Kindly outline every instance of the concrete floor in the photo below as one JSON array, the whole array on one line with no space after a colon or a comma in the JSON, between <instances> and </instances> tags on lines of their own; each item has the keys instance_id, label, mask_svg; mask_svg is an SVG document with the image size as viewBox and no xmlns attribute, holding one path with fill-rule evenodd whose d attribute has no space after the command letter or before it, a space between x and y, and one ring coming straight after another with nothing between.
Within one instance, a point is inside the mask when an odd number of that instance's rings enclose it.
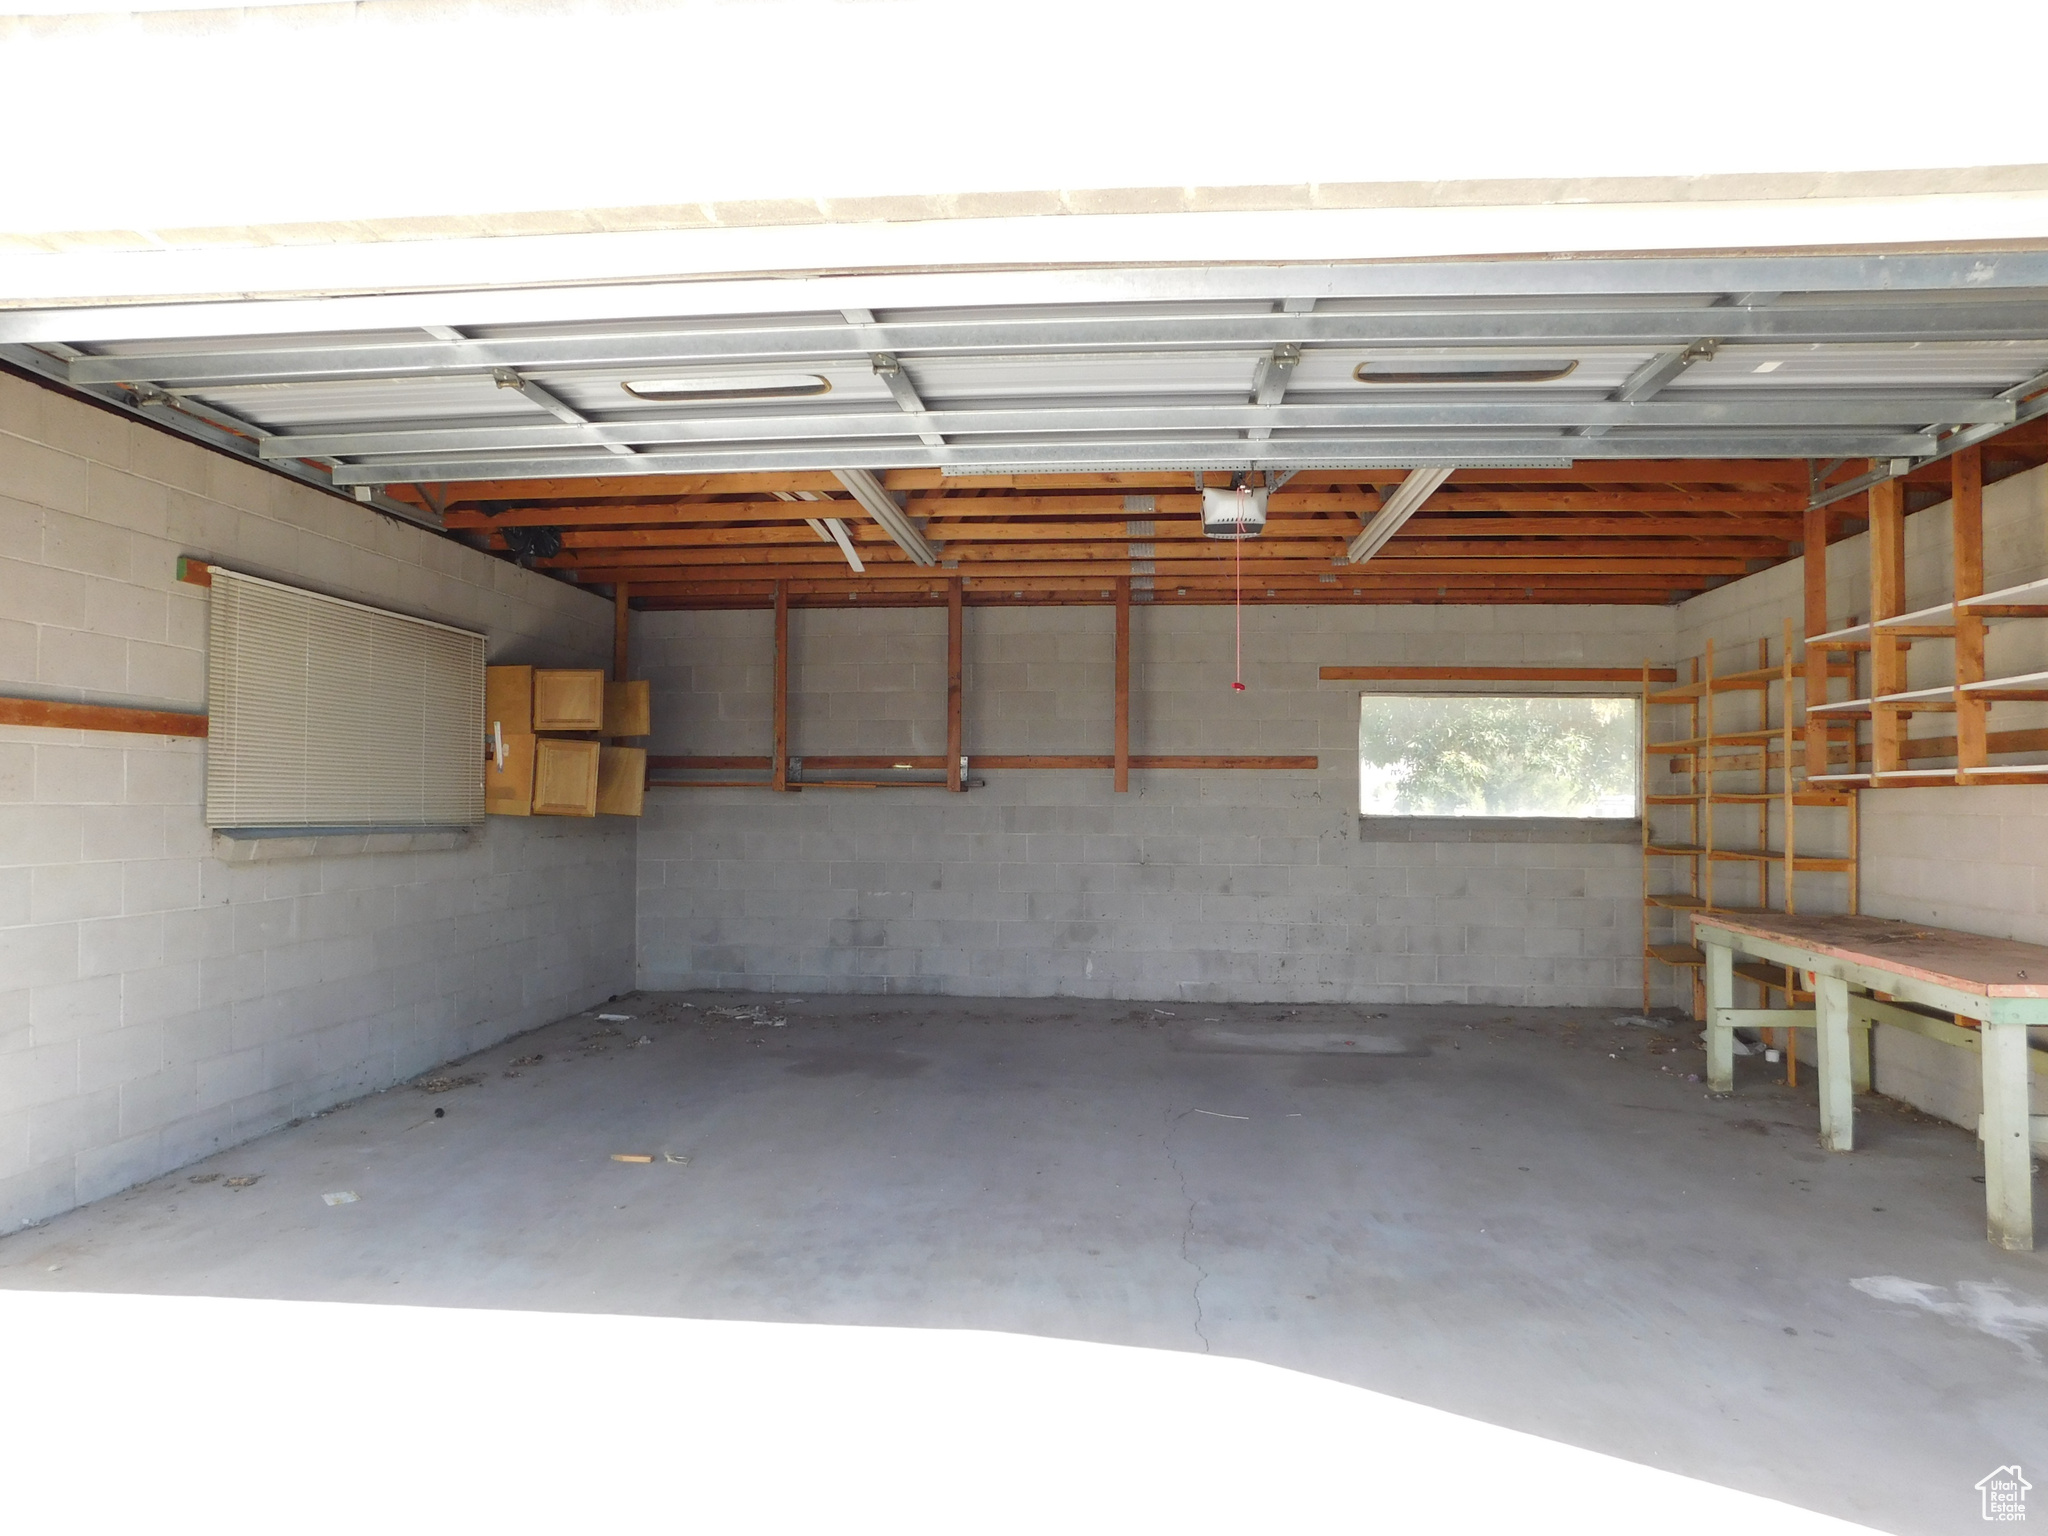
<instances>
[{"instance_id":1,"label":"concrete floor","mask_svg":"<svg viewBox=\"0 0 2048 1536\"><path fill-rule=\"evenodd\" d=\"M994 1330L1242 1357L1307 1372L1903 1533L1981 1529L1974 1483L2001 1463L2048 1464L2048 1254L2003 1254L1986 1245L1974 1138L1877 1098L1858 1101L1857 1154L1820 1153L1810 1088L1786 1089L1759 1060L1739 1061L1736 1097L1709 1098L1692 1032L1615 1025L1607 1013L1486 1008L1323 1008L661 994L621 1000L625 1023L570 1018L443 1070L463 1086L391 1090L0 1241L0 1289L158 1293ZM787 1024L715 1016L710 1009L758 1004Z\"/></svg>"}]
</instances>

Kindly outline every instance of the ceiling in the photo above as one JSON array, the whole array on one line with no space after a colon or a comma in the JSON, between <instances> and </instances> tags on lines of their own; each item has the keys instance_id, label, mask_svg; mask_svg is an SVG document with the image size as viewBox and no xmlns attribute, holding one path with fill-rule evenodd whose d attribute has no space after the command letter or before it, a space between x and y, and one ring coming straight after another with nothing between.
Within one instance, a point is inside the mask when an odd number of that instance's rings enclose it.
<instances>
[{"instance_id":1,"label":"ceiling","mask_svg":"<svg viewBox=\"0 0 2048 1536\"><path fill-rule=\"evenodd\" d=\"M0 315L0 359L85 393L583 583L628 586L640 605L729 605L765 602L781 580L795 602L928 601L957 577L976 601L1101 601L1122 577L1156 601L1404 601L1670 602L1790 557L1814 500L1851 519L1872 476L1900 475L1938 497L1949 453L1982 442L1994 477L2048 456L2048 251L1652 257L860 274L10 311ZM1241 546L1201 537L1197 472L1213 486L1242 471L1274 487L1266 534ZM1406 522L1362 564L1346 551L1391 501ZM1411 510L1395 494L1412 469L1451 467L1444 486Z\"/></svg>"}]
</instances>

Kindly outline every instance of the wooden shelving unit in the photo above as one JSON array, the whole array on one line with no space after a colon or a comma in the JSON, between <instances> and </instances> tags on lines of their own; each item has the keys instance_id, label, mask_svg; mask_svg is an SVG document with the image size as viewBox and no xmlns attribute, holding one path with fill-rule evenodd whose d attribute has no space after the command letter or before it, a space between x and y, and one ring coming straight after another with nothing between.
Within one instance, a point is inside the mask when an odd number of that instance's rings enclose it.
<instances>
[{"instance_id":1,"label":"wooden shelving unit","mask_svg":"<svg viewBox=\"0 0 2048 1536\"><path fill-rule=\"evenodd\" d=\"M1758 641L1754 666L1723 671L1714 645L1680 668L1686 681L1659 687L1646 664L1643 683L1643 1007L1651 1007L1655 964L1694 971L1694 1012L1700 1009L1702 951L1691 942L1653 942L1653 918L1658 911L1754 913L1798 911L1801 875L1846 877L1846 891L1837 890L1847 910L1856 910L1856 801L1853 791L1809 783L1802 772L1794 695L1807 678L1794 667L1792 633L1788 622L1775 665L1770 660L1770 641ZM1801 853L1800 812L1841 812L1848 820L1828 841L1846 853ZM1799 996L1794 977L1774 966L1743 967L1743 976L1765 988ZM1676 737L1659 734L1673 708L1685 710L1685 725ZM1669 778L1677 788L1649 789Z\"/></svg>"},{"instance_id":2,"label":"wooden shelving unit","mask_svg":"<svg viewBox=\"0 0 2048 1536\"><path fill-rule=\"evenodd\" d=\"M1883 482L1871 490L1871 619L1808 636L1808 653L1836 659L1828 674L1849 679L1849 697L1834 699L1821 692L1807 710L1807 760L1811 782L1843 789L2048 782L2048 730L1990 731L1991 711L2000 704L2048 702L2048 671L1988 676L1985 651L1989 628L1994 621L2048 618L2048 578L1988 593L1984 591L1981 456L1974 448L1953 456L1953 595L1947 603L1903 612L1905 576L1903 482ZM1918 688L1907 687L1907 659L1915 643L1944 642L1952 647L1952 681ZM1913 717L1930 713L1954 717L1953 734L1914 737L1910 728ZM1809 597L1809 628L1815 614Z\"/></svg>"}]
</instances>

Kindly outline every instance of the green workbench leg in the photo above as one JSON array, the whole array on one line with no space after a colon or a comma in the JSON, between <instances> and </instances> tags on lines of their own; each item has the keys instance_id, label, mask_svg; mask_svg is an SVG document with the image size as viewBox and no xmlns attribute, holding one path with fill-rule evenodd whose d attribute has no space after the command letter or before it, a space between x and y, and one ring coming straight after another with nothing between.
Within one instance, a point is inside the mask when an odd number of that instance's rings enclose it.
<instances>
[{"instance_id":1,"label":"green workbench leg","mask_svg":"<svg viewBox=\"0 0 2048 1536\"><path fill-rule=\"evenodd\" d=\"M2029 1110L2029 1066L2026 1028L2017 1024L1994 1024L1987 1021L1980 1028L1983 1093L1979 1133L1984 1147L1988 1238L1994 1244L2011 1251L2030 1251L2034 1248Z\"/></svg>"},{"instance_id":2,"label":"green workbench leg","mask_svg":"<svg viewBox=\"0 0 2048 1536\"><path fill-rule=\"evenodd\" d=\"M1839 977L1821 975L1815 980L1817 1067L1822 1146L1828 1150L1842 1152L1853 1151L1853 1062L1847 981Z\"/></svg>"},{"instance_id":3,"label":"green workbench leg","mask_svg":"<svg viewBox=\"0 0 2048 1536\"><path fill-rule=\"evenodd\" d=\"M1703 943L1707 1054L1707 1083L1711 1092L1728 1093L1733 1092L1733 1030L1722 1018L1722 1011L1733 1007L1733 950L1728 944L1707 940Z\"/></svg>"}]
</instances>

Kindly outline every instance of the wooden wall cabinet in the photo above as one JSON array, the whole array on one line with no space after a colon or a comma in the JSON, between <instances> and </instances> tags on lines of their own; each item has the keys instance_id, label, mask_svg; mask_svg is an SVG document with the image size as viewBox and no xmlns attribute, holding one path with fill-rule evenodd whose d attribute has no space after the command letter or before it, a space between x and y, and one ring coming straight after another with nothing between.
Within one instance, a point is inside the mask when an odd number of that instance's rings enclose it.
<instances>
[{"instance_id":1,"label":"wooden wall cabinet","mask_svg":"<svg viewBox=\"0 0 2048 1536\"><path fill-rule=\"evenodd\" d=\"M646 753L644 749L606 745L600 748L599 771L596 810L601 815L641 816L643 812L646 777Z\"/></svg>"},{"instance_id":2,"label":"wooden wall cabinet","mask_svg":"<svg viewBox=\"0 0 2048 1536\"><path fill-rule=\"evenodd\" d=\"M535 815L592 817L597 814L600 755L600 745L594 741L537 738L535 745L532 809Z\"/></svg>"},{"instance_id":3,"label":"wooden wall cabinet","mask_svg":"<svg viewBox=\"0 0 2048 1536\"><path fill-rule=\"evenodd\" d=\"M642 737L651 734L651 685L646 679L620 682L607 682L604 686L604 716L601 734L615 738Z\"/></svg>"},{"instance_id":4,"label":"wooden wall cabinet","mask_svg":"<svg viewBox=\"0 0 2048 1536\"><path fill-rule=\"evenodd\" d=\"M599 670L535 668L533 672L532 699L532 729L536 731L597 731L604 724L605 690L604 674Z\"/></svg>"},{"instance_id":5,"label":"wooden wall cabinet","mask_svg":"<svg viewBox=\"0 0 2048 1536\"><path fill-rule=\"evenodd\" d=\"M485 730L489 732L494 724L507 736L531 734L534 730L533 717L534 668L530 666L490 666L485 669L486 683Z\"/></svg>"},{"instance_id":6,"label":"wooden wall cabinet","mask_svg":"<svg viewBox=\"0 0 2048 1536\"><path fill-rule=\"evenodd\" d=\"M485 811L492 815L530 816L533 812L533 801L537 738L530 734L513 734L503 731L504 761L500 764L494 751L487 755L485 763Z\"/></svg>"}]
</instances>

